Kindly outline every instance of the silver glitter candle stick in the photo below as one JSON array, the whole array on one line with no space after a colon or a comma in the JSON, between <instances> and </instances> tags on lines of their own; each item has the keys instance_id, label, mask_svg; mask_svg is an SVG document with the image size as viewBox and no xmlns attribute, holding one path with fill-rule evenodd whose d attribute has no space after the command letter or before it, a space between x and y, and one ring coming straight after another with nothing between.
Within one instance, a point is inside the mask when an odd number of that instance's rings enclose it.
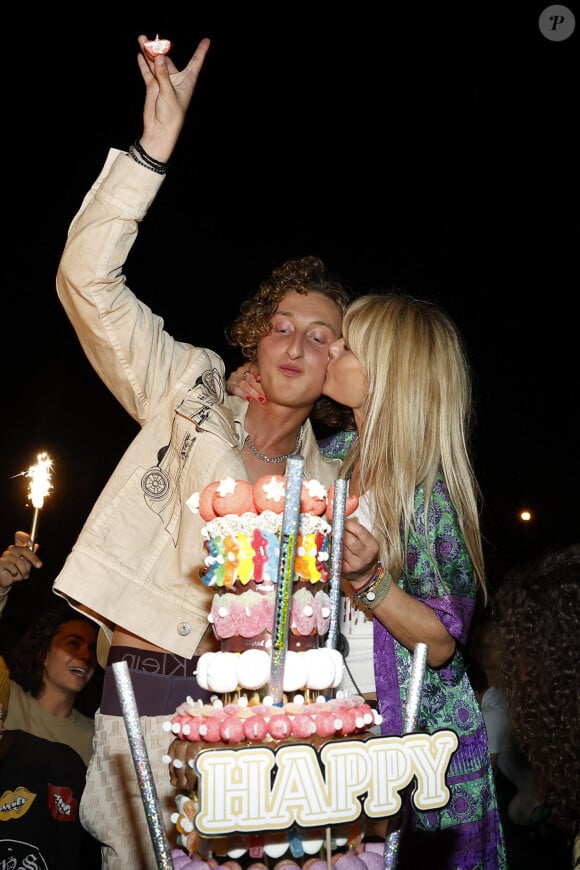
<instances>
[{"instance_id":1,"label":"silver glitter candle stick","mask_svg":"<svg viewBox=\"0 0 580 870\"><path fill-rule=\"evenodd\" d=\"M423 643L416 643L413 655L409 684L403 719L403 735L415 731L419 711L422 688L427 658L428 646ZM393 870L397 867L398 852L401 836L400 828L388 834L385 842L384 857L385 870ZM408 807L403 807L401 812L410 811Z\"/></svg>"},{"instance_id":2,"label":"silver glitter candle stick","mask_svg":"<svg viewBox=\"0 0 580 870\"><path fill-rule=\"evenodd\" d=\"M404 714L403 729L403 733L406 734L413 732L416 727L419 710L428 649L427 645L423 643L416 643L414 651L412 661L408 691Z\"/></svg>"},{"instance_id":3,"label":"silver glitter candle stick","mask_svg":"<svg viewBox=\"0 0 580 870\"><path fill-rule=\"evenodd\" d=\"M332 535L332 547L330 577L329 585L330 591L329 595L330 603L330 618L326 646L335 650L337 645L339 630L340 598L342 575L342 558L347 485L347 480L341 477L335 481L333 504Z\"/></svg>"},{"instance_id":4,"label":"silver glitter candle stick","mask_svg":"<svg viewBox=\"0 0 580 870\"><path fill-rule=\"evenodd\" d=\"M149 830L156 856L158 868L162 870L175 870L166 834L161 811L144 740L140 726L139 717L128 667L124 660L112 664L113 672L124 718L133 760L144 806Z\"/></svg>"},{"instance_id":5,"label":"silver glitter candle stick","mask_svg":"<svg viewBox=\"0 0 580 870\"><path fill-rule=\"evenodd\" d=\"M386 870L393 870L397 865L398 855L398 851L401 833L400 828L389 833L385 841L384 858Z\"/></svg>"},{"instance_id":6,"label":"silver glitter candle stick","mask_svg":"<svg viewBox=\"0 0 580 870\"><path fill-rule=\"evenodd\" d=\"M281 532L280 555L278 570L272 643L270 677L268 692L276 706L281 706L283 702L283 682L293 582L296 554L297 536L299 528L301 491L304 473L304 458L300 456L290 456L287 462L285 498Z\"/></svg>"}]
</instances>

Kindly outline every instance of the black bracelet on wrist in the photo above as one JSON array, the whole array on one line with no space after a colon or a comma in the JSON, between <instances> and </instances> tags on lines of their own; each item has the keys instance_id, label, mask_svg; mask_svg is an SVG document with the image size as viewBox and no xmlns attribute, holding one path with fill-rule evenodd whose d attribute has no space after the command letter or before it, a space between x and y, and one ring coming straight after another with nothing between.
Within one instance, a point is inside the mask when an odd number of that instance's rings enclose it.
<instances>
[{"instance_id":1,"label":"black bracelet on wrist","mask_svg":"<svg viewBox=\"0 0 580 870\"><path fill-rule=\"evenodd\" d=\"M166 175L169 166L169 162L162 162L153 158L147 153L138 140L136 140L134 144L130 146L128 153L131 158L140 165L160 175Z\"/></svg>"}]
</instances>

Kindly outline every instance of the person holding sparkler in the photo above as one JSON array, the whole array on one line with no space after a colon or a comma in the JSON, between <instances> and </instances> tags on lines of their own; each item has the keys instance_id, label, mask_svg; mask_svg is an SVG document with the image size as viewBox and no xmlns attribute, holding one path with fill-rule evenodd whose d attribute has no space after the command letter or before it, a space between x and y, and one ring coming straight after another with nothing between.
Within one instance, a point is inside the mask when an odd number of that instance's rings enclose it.
<instances>
[{"instance_id":1,"label":"person holding sparkler","mask_svg":"<svg viewBox=\"0 0 580 870\"><path fill-rule=\"evenodd\" d=\"M87 765L91 757L94 728L93 718L76 708L80 695L95 676L97 629L93 623L70 608L61 604L34 620L9 655L13 667L0 655L0 794L18 793L26 797L17 811L7 810L2 820L2 857L25 864L92 869L97 870L100 846L80 824L78 806L85 783ZM37 554L38 545L26 531L16 531L14 542L0 555L0 616L13 585L28 579L33 568L40 569L43 563ZM32 528L37 528L37 513Z\"/></svg>"},{"instance_id":2,"label":"person holding sparkler","mask_svg":"<svg viewBox=\"0 0 580 870\"><path fill-rule=\"evenodd\" d=\"M94 727L93 718L77 709L79 695L90 683L97 671L96 652L97 630L92 620L80 615L62 601L33 621L11 651L5 654L11 666L0 656L0 702L4 710L6 728L18 729L55 742L65 743L75 750L87 766L91 758Z\"/></svg>"},{"instance_id":3,"label":"person holding sparkler","mask_svg":"<svg viewBox=\"0 0 580 870\"><path fill-rule=\"evenodd\" d=\"M56 866L73 870L81 866L86 870L100 868L100 846L80 824L78 807L85 783L87 764L92 753L93 719L76 708L80 695L94 677L96 664L95 652L97 632L94 623L61 604L33 622L10 653L12 669L0 655L0 794L18 796L14 802L6 800L1 815L1 855L7 866ZM0 569L3 565L15 582L27 579L33 567L41 567L42 563L32 550L29 533L16 532L15 541L0 557Z\"/></svg>"}]
</instances>

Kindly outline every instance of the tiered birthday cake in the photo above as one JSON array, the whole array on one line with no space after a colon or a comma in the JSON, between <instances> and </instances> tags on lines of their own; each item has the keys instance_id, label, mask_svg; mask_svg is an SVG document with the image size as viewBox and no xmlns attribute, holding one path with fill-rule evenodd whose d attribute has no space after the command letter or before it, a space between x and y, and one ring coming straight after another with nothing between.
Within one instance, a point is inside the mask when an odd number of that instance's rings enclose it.
<instances>
[{"instance_id":1,"label":"tiered birthday cake","mask_svg":"<svg viewBox=\"0 0 580 870\"><path fill-rule=\"evenodd\" d=\"M341 654L327 642L333 607L330 585L334 486L328 491L316 480L303 480L300 485L300 512L294 550L294 572L286 601L281 599L279 581L281 549L287 478L268 474L254 483L230 478L214 482L190 498L187 505L207 522L203 530L206 555L202 582L215 590L209 619L221 649L201 655L196 675L199 686L214 693L210 704L188 697L165 727L174 737L167 756L172 784L178 789L174 818L182 849L197 860L221 855L225 859L280 859L290 848L293 858L318 854L328 836L329 828L287 826L278 819L262 824L259 832L230 817L214 827L202 808L226 790L229 773L216 774L215 762L230 769L242 760L247 769L281 766L277 753L282 747L308 747L310 754L301 761L308 766L318 765L318 754L327 743L354 736L361 741L381 719L362 697L338 691L345 663ZM282 674L282 695L275 699L271 693L273 637L279 626L280 608L287 608L287 633ZM345 827L333 829L333 853L353 839L360 844L362 827L357 820ZM357 499L347 499L342 518L356 508ZM256 817L256 808L247 807L247 815ZM253 781L256 795L261 791L257 780Z\"/></svg>"},{"instance_id":2,"label":"tiered birthday cake","mask_svg":"<svg viewBox=\"0 0 580 870\"><path fill-rule=\"evenodd\" d=\"M263 698L270 677L272 638L274 628L282 519L285 501L285 477L267 474L253 485L243 480L228 479L210 484L200 493L197 509L207 524L203 530L207 555L203 582L216 590L209 618L220 644L220 651L203 655L198 665L197 680L203 688L217 693L224 699L241 698L254 703ZM343 677L343 658L336 650L327 648L323 641L329 630L330 603L328 590L331 530L327 491L318 481L308 480L301 484L300 511L285 657L283 690L290 695L302 691L307 698L319 691L337 688Z\"/></svg>"}]
</instances>

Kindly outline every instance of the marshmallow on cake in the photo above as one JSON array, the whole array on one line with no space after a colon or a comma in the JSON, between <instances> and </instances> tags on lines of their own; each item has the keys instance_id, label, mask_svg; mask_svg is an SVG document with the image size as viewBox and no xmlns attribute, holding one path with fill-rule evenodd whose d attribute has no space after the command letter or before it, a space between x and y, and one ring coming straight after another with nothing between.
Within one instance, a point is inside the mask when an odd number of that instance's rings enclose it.
<instances>
[{"instance_id":1,"label":"marshmallow on cake","mask_svg":"<svg viewBox=\"0 0 580 870\"><path fill-rule=\"evenodd\" d=\"M206 553L202 582L216 591L208 618L220 643L220 651L206 653L200 657L197 673L199 686L221 696L261 700L268 685L280 550L280 541L286 482L282 475L264 475L254 483L228 478L211 483L188 500L188 506L207 522L202 531ZM309 693L335 689L342 681L344 662L340 653L321 644L328 631L331 617L329 595L331 527L332 494L318 481L310 479L302 482L299 523L283 683L284 693Z\"/></svg>"}]
</instances>

